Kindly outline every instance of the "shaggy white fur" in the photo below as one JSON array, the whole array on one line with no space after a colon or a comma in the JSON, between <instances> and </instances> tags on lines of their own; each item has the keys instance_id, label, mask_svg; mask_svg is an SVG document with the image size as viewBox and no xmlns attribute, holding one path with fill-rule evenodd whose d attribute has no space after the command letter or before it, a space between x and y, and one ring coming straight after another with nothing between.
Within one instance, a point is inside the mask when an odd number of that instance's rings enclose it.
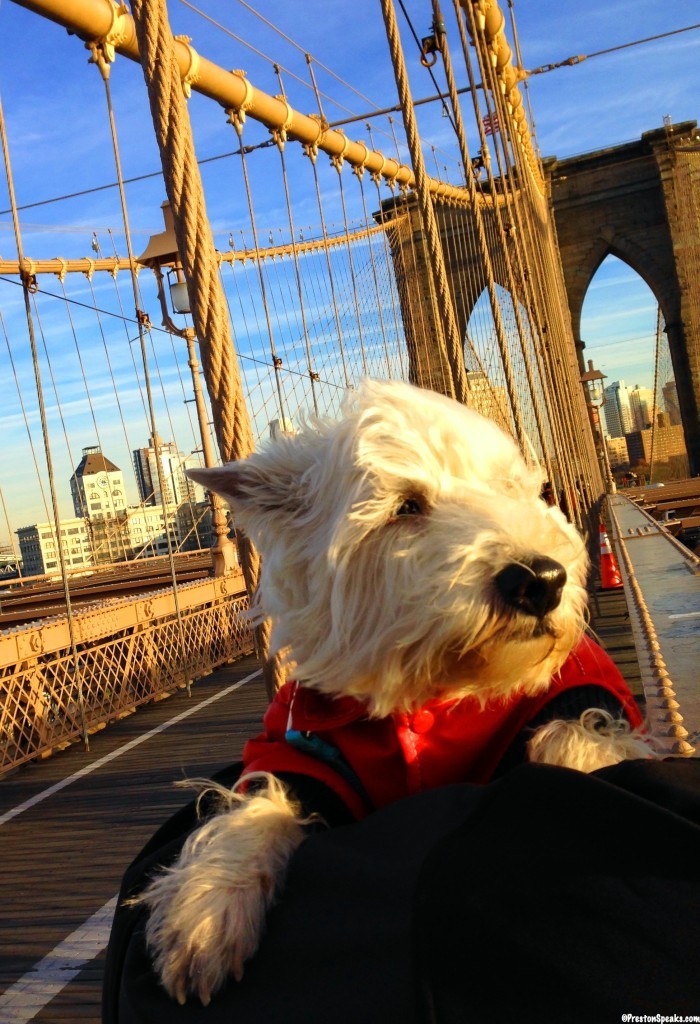
<instances>
[{"instance_id":1,"label":"shaggy white fur","mask_svg":"<svg viewBox=\"0 0 700 1024\"><path fill-rule=\"evenodd\" d=\"M528 759L533 762L559 765L588 773L627 760L650 757L653 753L648 740L631 729L626 721L614 718L610 713L601 709L588 709L575 721L556 720L539 727L527 744Z\"/></svg>"},{"instance_id":2,"label":"shaggy white fur","mask_svg":"<svg viewBox=\"0 0 700 1024\"><path fill-rule=\"evenodd\" d=\"M454 698L470 693L486 699L512 690L514 671L523 690L540 689L563 663L585 626L587 554L579 534L557 508L549 508L539 497L543 479L539 466L526 464L512 439L479 414L440 395L399 383L368 382L346 402L344 418L339 422L313 420L296 437L285 437L244 462L189 474L228 499L239 523L263 553L262 573L256 606L257 617L272 619L272 648L281 652L296 677L324 692L366 698L377 716L420 704L444 691ZM541 553L563 566L567 577L559 605L542 620L517 614L494 598L493 579L511 563L528 564Z\"/></svg>"},{"instance_id":3,"label":"shaggy white fur","mask_svg":"<svg viewBox=\"0 0 700 1024\"><path fill-rule=\"evenodd\" d=\"M434 393L399 383L367 382L347 399L341 421L309 420L295 437L284 437L242 462L189 474L230 501L238 524L250 535L262 554L262 573L254 614L272 620L272 648L281 654L291 675L323 693L361 698L375 717L418 707L431 698L476 695L480 700L546 688L581 636L585 625L587 556L581 537L560 512L539 499L543 480L539 466L526 463L512 439L474 411ZM190 990L206 1002L231 971L239 977L245 960L257 947L266 909L279 887L288 859L303 837L301 826L279 784L270 776L267 790L246 798L230 795L229 809L209 821L190 839L176 865L154 880L142 898L151 908L147 937L165 988L182 1001ZM530 742L530 758L590 770L639 753L639 741L612 724L598 732L599 719L583 716L581 722L545 725Z\"/></svg>"},{"instance_id":4,"label":"shaggy white fur","mask_svg":"<svg viewBox=\"0 0 700 1024\"><path fill-rule=\"evenodd\" d=\"M282 783L267 774L264 789L249 796L212 785L220 797L222 809L188 838L175 866L155 877L143 898L151 909L146 934L154 956L154 965L167 991L184 1005L188 989L196 991L205 1006L230 972L240 981L245 961L255 952L264 926L265 914L284 878L287 862L303 838L304 819L300 818Z\"/></svg>"}]
</instances>

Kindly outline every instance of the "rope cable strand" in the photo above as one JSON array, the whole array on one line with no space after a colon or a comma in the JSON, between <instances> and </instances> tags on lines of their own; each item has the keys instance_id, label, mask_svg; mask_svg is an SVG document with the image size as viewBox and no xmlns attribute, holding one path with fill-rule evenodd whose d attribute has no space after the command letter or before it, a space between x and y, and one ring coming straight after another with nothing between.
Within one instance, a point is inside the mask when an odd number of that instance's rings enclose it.
<instances>
[{"instance_id":1,"label":"rope cable strand","mask_svg":"<svg viewBox=\"0 0 700 1024\"><path fill-rule=\"evenodd\" d=\"M212 402L221 456L224 461L247 456L253 450L252 433L243 397L240 373L231 341L226 306L222 292L213 238L207 217L201 177L195 155L181 77L174 50L174 43L163 0L135 0L132 9L166 187L172 210L178 248L188 286L194 324L200 346L202 361Z\"/></svg>"},{"instance_id":2,"label":"rope cable strand","mask_svg":"<svg viewBox=\"0 0 700 1024\"><path fill-rule=\"evenodd\" d=\"M476 189L473 176L467 169L472 167L453 74L451 58L444 31L438 31L437 36L438 49L441 53L454 117L454 121L471 200L470 206L475 222L479 253L486 275L486 283L498 344L501 354L516 432L521 445L526 446L526 436L517 389L515 385L500 303L496 294L494 270L489 250L485 238L481 207L476 195ZM442 20L438 1L433 0L434 25L440 25ZM541 424L538 419L537 425L541 442L544 447L544 438Z\"/></svg>"},{"instance_id":3,"label":"rope cable strand","mask_svg":"<svg viewBox=\"0 0 700 1024\"><path fill-rule=\"evenodd\" d=\"M568 403L568 376L559 364L566 363L566 356L553 360L554 344L558 345L558 329L562 314L555 302L561 302L558 276L551 280L551 266L545 253L552 244L551 235L546 237L536 231L529 213L533 204L538 205L538 224L547 223L546 207L542 203L538 185L531 172L529 157L515 139L510 147L510 114L504 101L496 71L492 64L489 42L479 26L471 3L460 3L472 36L489 115L498 115L499 129L492 134L493 152L498 170L498 180L494 176L490 158L484 161L492 196L501 193L502 203L493 203L493 217L498 235L498 249L507 261L512 253L520 287L515 292L525 294L536 353L541 350L540 379L544 368L546 377L553 378L543 393L550 395L551 423L554 430L559 424L559 475L578 523L582 524L568 458L564 457L565 453L576 453L580 431L574 431ZM462 16L456 5L463 50L471 84L474 80ZM477 95L473 92L482 153L489 153ZM570 408L577 408L573 395ZM544 281L552 285L545 288Z\"/></svg>"},{"instance_id":4,"label":"rope cable strand","mask_svg":"<svg viewBox=\"0 0 700 1024\"><path fill-rule=\"evenodd\" d=\"M30 301L30 282L26 275L22 277L22 287L39 411L51 502L52 518L56 535L56 549L61 572L73 669L79 721L78 725L85 749L90 750L84 699L83 673L78 651L73 619L65 550L62 542L59 505L54 473L53 462L39 360ZM0 135L18 259L20 265L23 259L22 240L17 210L13 176L2 103L0 99Z\"/></svg>"},{"instance_id":5,"label":"rope cable strand","mask_svg":"<svg viewBox=\"0 0 700 1024\"><path fill-rule=\"evenodd\" d=\"M188 286L193 321L199 344L221 456L224 461L247 457L254 449L252 429L244 397L240 370L229 331L228 312L223 292L211 229L207 216L201 177L196 159L183 87L164 0L132 0L132 11L168 197L171 205L178 248ZM259 557L249 538L243 538L239 530L239 552L249 594L255 591L259 575ZM256 638L259 652L266 660L266 683L270 696L282 679L277 661L268 661L269 624L257 629Z\"/></svg>"},{"instance_id":6,"label":"rope cable strand","mask_svg":"<svg viewBox=\"0 0 700 1024\"><path fill-rule=\"evenodd\" d=\"M588 54L571 56L561 61L540 66L527 72L528 76L543 74L567 66L574 66L588 59L621 51L629 48L663 39L690 31L700 29L700 23L698 23L648 37L596 51Z\"/></svg>"},{"instance_id":7,"label":"rope cable strand","mask_svg":"<svg viewBox=\"0 0 700 1024\"><path fill-rule=\"evenodd\" d=\"M412 107L408 77L392 0L382 0L382 8L399 97L401 102L405 130L416 182L415 191L430 254L428 265L429 274L433 278L438 301L436 324L441 324L443 329L436 332L438 346L445 351L447 363L451 372L451 396L467 404L468 384L464 364L462 345L447 277L443 252L431 197L428 188L428 181L415 114Z\"/></svg>"},{"instance_id":8,"label":"rope cable strand","mask_svg":"<svg viewBox=\"0 0 700 1024\"><path fill-rule=\"evenodd\" d=\"M92 51L92 61L98 69L103 80L108 117L125 239L129 261L131 283L136 315L148 411L147 416L153 440L158 483L161 491L161 505L178 634L184 659L186 641L178 588L177 574L169 525L162 463L161 459L145 340L146 324L148 318L141 313L142 304L140 296L132 245L130 228L114 112L111 93L110 78L111 68L104 45L95 43L89 47Z\"/></svg>"}]
</instances>

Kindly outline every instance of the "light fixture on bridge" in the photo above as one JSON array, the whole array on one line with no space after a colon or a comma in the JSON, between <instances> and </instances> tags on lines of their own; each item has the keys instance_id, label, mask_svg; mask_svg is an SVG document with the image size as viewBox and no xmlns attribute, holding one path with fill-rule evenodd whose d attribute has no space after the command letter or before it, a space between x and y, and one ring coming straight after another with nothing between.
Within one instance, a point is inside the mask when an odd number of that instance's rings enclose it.
<instances>
[{"instance_id":1,"label":"light fixture on bridge","mask_svg":"<svg viewBox=\"0 0 700 1024\"><path fill-rule=\"evenodd\" d=\"M137 262L149 267L153 270L159 280L159 294L164 317L169 321L170 317L164 302L164 292L161 298L162 274L164 270L168 273L170 297L173 311L178 314L185 314L191 312L186 282L183 272L175 234L173 216L169 201L165 200L161 205L165 227L164 231L151 237L145 251L137 258ZM172 323L166 323L164 318L164 326L177 333L179 329Z\"/></svg>"},{"instance_id":2,"label":"light fixture on bridge","mask_svg":"<svg viewBox=\"0 0 700 1024\"><path fill-rule=\"evenodd\" d=\"M167 304L163 271L171 278L169 286L171 304L174 312L178 314L190 313L190 307L186 281L184 276L174 228L174 222L170 204L167 200L161 204L165 227L165 231L151 237L145 251L137 258L137 262L152 269L156 278L159 302L161 307L163 325L168 332L185 340L188 352L188 364L191 370L195 404L205 466L209 468L218 464L213 448L209 428L209 419L203 393L195 344L196 335L193 326L179 327L173 322ZM215 537L212 549L212 557L215 575L225 575L238 569L238 562L235 545L228 536L228 523L222 500L211 491L209 495L212 511L212 524Z\"/></svg>"},{"instance_id":3,"label":"light fixture on bridge","mask_svg":"<svg viewBox=\"0 0 700 1024\"><path fill-rule=\"evenodd\" d=\"M604 390L602 386L602 381L607 379L607 375L594 368L592 360L588 360L588 371L581 376L580 380L586 387L589 399L594 406L599 408L605 404L605 399Z\"/></svg>"},{"instance_id":4,"label":"light fixture on bridge","mask_svg":"<svg viewBox=\"0 0 700 1024\"><path fill-rule=\"evenodd\" d=\"M603 475L608 493L616 493L616 484L610 465L606 442L600 416L600 411L606 402L605 392L602 382L608 377L600 371L594 368L592 360L588 360L588 369L580 378L586 392L587 405L596 449L602 465Z\"/></svg>"},{"instance_id":5,"label":"light fixture on bridge","mask_svg":"<svg viewBox=\"0 0 700 1024\"><path fill-rule=\"evenodd\" d=\"M171 301L173 308L176 313L183 314L190 313L189 296L187 290L187 285L183 276L182 280L178 280L170 283L170 291ZM174 272L182 274L182 269L176 267Z\"/></svg>"}]
</instances>

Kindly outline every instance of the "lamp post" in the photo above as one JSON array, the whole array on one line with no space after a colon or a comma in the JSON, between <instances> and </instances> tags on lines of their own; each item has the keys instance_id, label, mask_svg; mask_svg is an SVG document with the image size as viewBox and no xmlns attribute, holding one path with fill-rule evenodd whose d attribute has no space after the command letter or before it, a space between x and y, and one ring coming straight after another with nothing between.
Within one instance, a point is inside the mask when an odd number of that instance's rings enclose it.
<instances>
[{"instance_id":1,"label":"lamp post","mask_svg":"<svg viewBox=\"0 0 700 1024\"><path fill-rule=\"evenodd\" d=\"M608 493L616 493L616 483L611 469L604 435L600 418L600 410L606 402L605 393L602 384L607 375L594 368L592 360L588 360L588 371L582 375L580 379L585 388L590 420L594 439L603 470L603 475Z\"/></svg>"},{"instance_id":2,"label":"lamp post","mask_svg":"<svg viewBox=\"0 0 700 1024\"><path fill-rule=\"evenodd\" d=\"M208 427L208 420L195 345L195 330L191 327L179 328L172 320L167 303L163 270L174 273L175 279L170 285L170 296L174 313L182 314L190 312L187 287L178 253L170 204L167 200L161 204L165 226L165 231L151 237L144 253L136 261L153 270L156 280L163 325L168 332L185 340L188 353L188 365L191 371L193 390L205 467L214 467L218 461L214 452ZM238 569L238 559L235 545L228 536L228 522L221 497L209 491L214 541L211 549L214 575L222 576Z\"/></svg>"}]
</instances>

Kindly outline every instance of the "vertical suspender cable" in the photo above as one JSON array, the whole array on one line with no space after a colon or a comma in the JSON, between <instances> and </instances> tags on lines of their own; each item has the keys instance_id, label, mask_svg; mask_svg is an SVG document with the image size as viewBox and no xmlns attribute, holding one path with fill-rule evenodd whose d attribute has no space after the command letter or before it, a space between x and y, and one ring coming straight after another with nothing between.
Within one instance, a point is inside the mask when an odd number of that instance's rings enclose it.
<instances>
[{"instance_id":1,"label":"vertical suspender cable","mask_svg":"<svg viewBox=\"0 0 700 1024\"><path fill-rule=\"evenodd\" d=\"M430 258L425 230L414 229L414 218L417 217L420 225L420 208L414 203L409 203L407 187L400 185L402 216L396 218L397 224L395 235L401 256L402 276L402 293L405 305L411 325L412 341L408 344L416 363L416 382L437 390L443 390L445 376L451 374L446 344L438 322L437 300L434 275L430 272L421 274L419 269L420 259L430 268ZM421 302L421 296L409 283L411 278L415 281L426 280L429 302ZM401 166L401 156L394 120L390 115L388 119L394 144L397 165ZM386 180L393 193L397 186L397 178ZM421 326L422 347L418 342L418 336L415 326L418 321ZM430 349L437 347L438 361L432 361ZM399 206L399 200L394 200L394 210ZM438 377L433 371L439 367ZM409 260L405 259L407 249ZM421 252L416 251L419 244Z\"/></svg>"},{"instance_id":2,"label":"vertical suspender cable","mask_svg":"<svg viewBox=\"0 0 700 1024\"><path fill-rule=\"evenodd\" d=\"M241 159L241 163L253 238L253 243L256 254L255 262L265 317L279 405L279 413L282 423L286 422L287 415L282 384L282 360L277 354L271 316L270 315L268 297L262 261L258 255L260 250L257 227L245 155L245 148L242 142L243 121L235 111L228 111L230 121L237 132L240 144L239 148Z\"/></svg>"},{"instance_id":3,"label":"vertical suspender cable","mask_svg":"<svg viewBox=\"0 0 700 1024\"><path fill-rule=\"evenodd\" d=\"M328 234L326 226L317 166L318 146L307 143L303 148L312 165L316 195L324 243L324 253L338 339L339 350L342 362L344 380L346 389L350 386L343 333L336 292L335 276L333 272L328 243ZM323 112L320 93L318 89L311 56L307 52L306 59L313 90L315 95L319 113L321 129L325 119Z\"/></svg>"},{"instance_id":4,"label":"vertical suspender cable","mask_svg":"<svg viewBox=\"0 0 700 1024\"><path fill-rule=\"evenodd\" d=\"M434 23L438 44L442 57L462 160L465 170L471 205L475 221L479 252L486 273L487 289L492 311L498 344L500 350L518 439L524 450L527 450L527 439L520 404L514 379L509 349L505 334L500 305L495 289L495 277L488 247L485 240L481 209L476 191L461 113L452 67L450 54L443 25L440 9L437 0L433 0ZM546 452L542 422L537 409L536 416L538 430L543 452ZM517 301L515 294L512 301Z\"/></svg>"},{"instance_id":5,"label":"vertical suspender cable","mask_svg":"<svg viewBox=\"0 0 700 1024\"><path fill-rule=\"evenodd\" d=\"M368 370L361 313L359 305L356 272L350 236L342 173L344 159L341 154L330 159L338 174L339 192L342 210L349 270L351 278L357 328L364 376L368 376Z\"/></svg>"},{"instance_id":6,"label":"vertical suspender cable","mask_svg":"<svg viewBox=\"0 0 700 1024\"><path fill-rule=\"evenodd\" d=\"M22 270L21 275L24 300L44 446L53 516L56 533L57 552L61 570L67 621L75 675L74 684L77 690L77 702L80 720L80 728L85 749L90 749L84 703L82 674L76 641L66 563L61 534L60 515L53 468L50 442L37 348L30 302L30 292L37 287L30 276ZM0 132L18 259L21 268L24 259L17 209L2 103L0 99Z\"/></svg>"},{"instance_id":7,"label":"vertical suspender cable","mask_svg":"<svg viewBox=\"0 0 700 1024\"><path fill-rule=\"evenodd\" d=\"M429 268L434 278L438 302L436 322L442 323L443 331L438 333L437 344L446 351L446 360L450 368L452 380L452 395L465 405L467 401L468 385L464 364L463 349L448 283L443 252L434 210L427 183L427 177L399 34L392 0L381 0L381 3L412 164L416 181L416 194L430 253Z\"/></svg>"},{"instance_id":8,"label":"vertical suspender cable","mask_svg":"<svg viewBox=\"0 0 700 1024\"><path fill-rule=\"evenodd\" d=\"M77 335L66 292L64 275L60 274L59 278L68 316L68 319L83 383L98 446L103 451L101 438L86 375ZM117 531L117 542L121 547L121 558L126 561L128 557L122 528L118 524ZM109 556L109 562L113 561L111 537L106 530L106 537ZM116 511L112 492L110 487L109 494L110 512L116 518ZM92 287L91 276L90 272L89 277L90 286ZM58 402L58 394L56 390L57 404Z\"/></svg>"},{"instance_id":9,"label":"vertical suspender cable","mask_svg":"<svg viewBox=\"0 0 700 1024\"><path fill-rule=\"evenodd\" d=\"M50 357L36 300L35 294L33 297L34 315L41 340L47 369L56 404L57 413L60 420L70 467L75 467L75 461L72 452L66 424ZM97 561L96 556L99 550L95 547L93 530L89 517L84 493L78 489L78 494L81 516L85 521L86 529L88 530L90 550L93 562ZM63 301L67 302L65 296ZM51 518L47 513L47 518Z\"/></svg>"},{"instance_id":10,"label":"vertical suspender cable","mask_svg":"<svg viewBox=\"0 0 700 1024\"><path fill-rule=\"evenodd\" d=\"M517 197L511 194L512 185L503 165L497 139L494 133L494 148L500 179L504 187L504 195L508 201L508 210L514 221L513 225L521 238L521 246L512 246L523 290L529 295L532 308L530 315L531 327L535 327L543 345L543 321L547 319L545 313L546 307L541 288L541 276L535 265L535 277L539 287L532 288L532 273L523 266L524 248L529 238L524 230ZM576 452L576 443L570 419L562 403L565 390L565 382L557 378L559 369L557 360L550 351L543 354L542 363L554 384L550 387L550 397L558 415L549 422L559 425L563 441L560 445L559 469L569 505L573 505L577 521L581 522L567 454ZM468 20L470 33L473 38L489 114L493 116L494 110L489 101L489 92L497 105L500 99L500 91L483 32L477 26L476 12L471 2L455 4L463 49L472 87L474 83L469 52L459 6L463 9ZM478 106L475 102L481 143L486 169L493 188L493 177L483 125ZM494 210L504 256L508 259L508 246L500 208L495 205ZM507 144L502 132L507 130L508 123L504 103L497 115L505 153ZM534 248L530 253L538 264ZM532 309L539 314L532 317Z\"/></svg>"},{"instance_id":11,"label":"vertical suspender cable","mask_svg":"<svg viewBox=\"0 0 700 1024\"><path fill-rule=\"evenodd\" d=\"M312 353L306 315L295 233L295 229L291 204L284 150L286 139L286 132L284 128L272 133L279 153L290 235L290 240L299 307L303 331L308 372L315 415L318 415L318 403L315 384L318 378L312 363ZM282 98L284 98L284 91L279 64L275 64L274 68L278 79Z\"/></svg>"},{"instance_id":12,"label":"vertical suspender cable","mask_svg":"<svg viewBox=\"0 0 700 1024\"><path fill-rule=\"evenodd\" d=\"M132 0L132 12L162 163L165 183L173 214L175 232L184 272L221 454L224 461L243 458L253 451L253 435L244 395L240 370L231 339L227 312L212 233L207 217L203 188L194 148L182 81L164 0ZM258 649L265 662L264 669L267 689L270 697L282 680L278 661L267 659L270 625L264 622L256 631ZM239 537L239 551L249 593L256 589L259 572L259 557L249 538Z\"/></svg>"},{"instance_id":13,"label":"vertical suspender cable","mask_svg":"<svg viewBox=\"0 0 700 1024\"><path fill-rule=\"evenodd\" d=\"M651 446L649 472L649 483L653 482L653 476L655 457L655 448L657 417L656 409L657 405L658 384L660 353L662 314L660 304L657 308L656 327L655 350L655 360L652 408L652 421ZM603 444L606 444L605 439L603 436Z\"/></svg>"},{"instance_id":14,"label":"vertical suspender cable","mask_svg":"<svg viewBox=\"0 0 700 1024\"><path fill-rule=\"evenodd\" d=\"M156 427L155 412L147 356L145 338L147 319L140 311L139 297L124 186L110 86L110 65L104 54L104 49L97 44L91 44L92 59L100 72L104 84L122 215L138 329L148 408L149 424L153 441L158 483L161 495L161 503L177 623L184 654L185 644L185 637L178 592L178 586L167 513L166 490L159 444L159 437Z\"/></svg>"},{"instance_id":15,"label":"vertical suspender cable","mask_svg":"<svg viewBox=\"0 0 700 1024\"><path fill-rule=\"evenodd\" d=\"M384 210L382 204L380 188L381 182L381 174L372 171L371 176L376 188L380 223L385 229L382 234L386 264L389 265L391 258L385 222ZM396 308L395 289L390 283L389 290L391 298L392 312L401 373L401 379L407 380L407 372L404 364L402 348L400 344L400 335L398 313ZM371 148L374 149L371 124L366 125ZM395 274L393 280L395 281Z\"/></svg>"},{"instance_id":16,"label":"vertical suspender cable","mask_svg":"<svg viewBox=\"0 0 700 1024\"><path fill-rule=\"evenodd\" d=\"M376 264L373 247L373 238L369 235L368 246L374 286L374 296L377 306L388 377L392 376L387 336L385 326ZM363 181L365 168L355 167L354 172L358 179L359 183L365 224L368 225L368 215Z\"/></svg>"},{"instance_id":17,"label":"vertical suspender cable","mask_svg":"<svg viewBox=\"0 0 700 1024\"><path fill-rule=\"evenodd\" d=\"M19 578L22 578L22 573L21 560L17 550L11 525L2 489L0 487L0 503L2 506L4 517L14 558L16 562L16 568Z\"/></svg>"},{"instance_id":18,"label":"vertical suspender cable","mask_svg":"<svg viewBox=\"0 0 700 1024\"><path fill-rule=\"evenodd\" d=\"M23 398L16 366L3 316L0 311L0 324L2 328L20 406L31 452L43 506L47 521L50 521L51 516L40 472L36 450L33 440L26 408Z\"/></svg>"}]
</instances>

